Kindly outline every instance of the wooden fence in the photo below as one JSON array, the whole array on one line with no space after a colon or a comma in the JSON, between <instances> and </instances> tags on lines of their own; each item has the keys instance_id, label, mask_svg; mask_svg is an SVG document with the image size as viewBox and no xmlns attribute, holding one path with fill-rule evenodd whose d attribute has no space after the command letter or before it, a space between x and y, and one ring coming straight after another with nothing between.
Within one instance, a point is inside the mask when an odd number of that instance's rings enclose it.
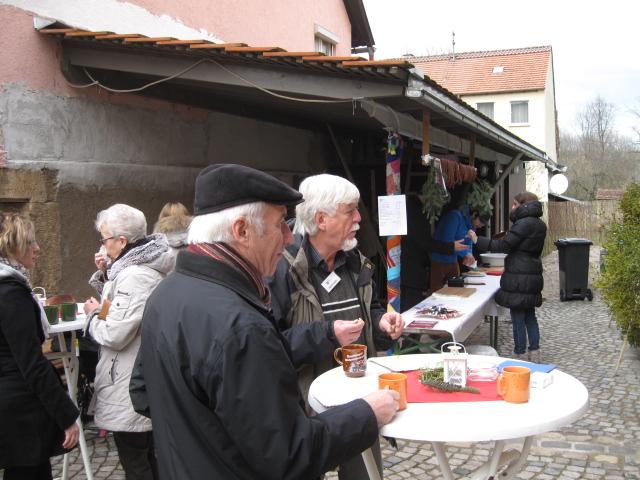
<instances>
[{"instance_id":1,"label":"wooden fence","mask_svg":"<svg viewBox=\"0 0 640 480\"><path fill-rule=\"evenodd\" d=\"M553 244L558 238L573 237L587 238L597 245L601 245L603 240L606 226L615 221L620 215L618 207L620 203L616 200L602 200L582 203L572 202L548 202L548 231L545 248L545 254L556 248Z\"/></svg>"}]
</instances>

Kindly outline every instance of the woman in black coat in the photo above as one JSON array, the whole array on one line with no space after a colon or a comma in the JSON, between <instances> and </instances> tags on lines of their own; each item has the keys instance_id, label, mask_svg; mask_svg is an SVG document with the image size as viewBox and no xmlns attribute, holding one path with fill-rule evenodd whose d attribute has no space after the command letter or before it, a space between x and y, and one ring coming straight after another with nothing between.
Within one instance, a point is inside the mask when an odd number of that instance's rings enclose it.
<instances>
[{"instance_id":1,"label":"woman in black coat","mask_svg":"<svg viewBox=\"0 0 640 480\"><path fill-rule=\"evenodd\" d=\"M79 428L76 422L79 412L69 397L54 369L42 352L42 343L45 338L48 324L41 307L32 295L28 270L34 267L39 248L35 238L33 224L16 214L0 213L0 469L4 469L4 480L51 480L52 474L49 458L75 446L79 435Z\"/></svg>"},{"instance_id":2,"label":"woman in black coat","mask_svg":"<svg viewBox=\"0 0 640 480\"><path fill-rule=\"evenodd\" d=\"M540 363L539 341L540 337L538 324L534 309L542 304L543 274L542 263L540 258L544 245L547 229L545 223L541 220L542 212L542 205L535 194L525 191L515 196L511 209L510 218L513 224L503 239L495 240L479 237L477 241L478 250L507 253L504 265L504 272L501 278L500 288L495 297L496 303L509 308L513 326L515 358L523 359L527 350L527 337L529 342L527 359Z\"/></svg>"}]
</instances>

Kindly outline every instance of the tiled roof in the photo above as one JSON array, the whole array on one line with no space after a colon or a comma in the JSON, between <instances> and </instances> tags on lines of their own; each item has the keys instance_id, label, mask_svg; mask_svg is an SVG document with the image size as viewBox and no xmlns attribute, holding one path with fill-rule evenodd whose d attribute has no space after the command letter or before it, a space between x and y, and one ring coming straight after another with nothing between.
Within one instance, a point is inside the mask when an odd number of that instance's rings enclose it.
<instances>
[{"instance_id":1,"label":"tiled roof","mask_svg":"<svg viewBox=\"0 0 640 480\"><path fill-rule=\"evenodd\" d=\"M541 90L545 88L547 75L553 49L549 46L516 49L489 51L456 53L455 58L450 54L407 58L423 73L447 89L458 95L503 92ZM502 72L498 73L496 67L502 67Z\"/></svg>"},{"instance_id":2,"label":"tiled roof","mask_svg":"<svg viewBox=\"0 0 640 480\"><path fill-rule=\"evenodd\" d=\"M79 30L71 28L46 28L38 31L42 34L61 37L64 41L89 42L102 46L133 49L137 48L149 50L164 51L170 50L199 58L227 59L231 60L275 64L282 66L292 66L333 73L343 73L347 75L392 80L405 79L408 72L414 65L402 59L369 61L361 57L349 56L326 56L319 52L289 52L277 46L250 46L240 43L217 44L203 39L181 40L170 37L149 38L136 33L118 34L112 32Z\"/></svg>"}]
</instances>

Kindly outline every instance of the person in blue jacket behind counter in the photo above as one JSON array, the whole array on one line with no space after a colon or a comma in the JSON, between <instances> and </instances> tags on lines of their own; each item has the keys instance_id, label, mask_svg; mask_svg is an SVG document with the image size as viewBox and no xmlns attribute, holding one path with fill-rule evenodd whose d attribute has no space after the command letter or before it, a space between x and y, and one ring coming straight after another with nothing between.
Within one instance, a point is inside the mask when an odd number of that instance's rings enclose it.
<instances>
[{"instance_id":1,"label":"person in blue jacket behind counter","mask_svg":"<svg viewBox=\"0 0 640 480\"><path fill-rule=\"evenodd\" d=\"M452 242L463 239L466 245L470 245L468 249L458 251L452 254L445 254L432 252L431 257L430 286L430 294L446 285L448 279L460 275L460 270L458 262L458 257L462 259L462 263L467 266L471 266L476 262L472 252L472 241L468 233L485 226L489 220L489 215L480 215L478 211L473 211L470 215L468 205L457 209L452 209L443 215L437 225L433 238L442 242Z\"/></svg>"}]
</instances>

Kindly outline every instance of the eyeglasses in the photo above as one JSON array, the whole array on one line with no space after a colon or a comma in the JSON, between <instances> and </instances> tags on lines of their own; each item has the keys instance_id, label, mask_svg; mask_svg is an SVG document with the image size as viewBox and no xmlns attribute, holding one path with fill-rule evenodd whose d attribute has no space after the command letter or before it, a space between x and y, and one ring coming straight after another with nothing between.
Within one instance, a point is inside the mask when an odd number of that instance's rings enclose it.
<instances>
[{"instance_id":1,"label":"eyeglasses","mask_svg":"<svg viewBox=\"0 0 640 480\"><path fill-rule=\"evenodd\" d=\"M111 236L111 237L104 238L100 238L99 241L102 245L104 245L106 241L110 240L111 239L115 238L115 236Z\"/></svg>"}]
</instances>

